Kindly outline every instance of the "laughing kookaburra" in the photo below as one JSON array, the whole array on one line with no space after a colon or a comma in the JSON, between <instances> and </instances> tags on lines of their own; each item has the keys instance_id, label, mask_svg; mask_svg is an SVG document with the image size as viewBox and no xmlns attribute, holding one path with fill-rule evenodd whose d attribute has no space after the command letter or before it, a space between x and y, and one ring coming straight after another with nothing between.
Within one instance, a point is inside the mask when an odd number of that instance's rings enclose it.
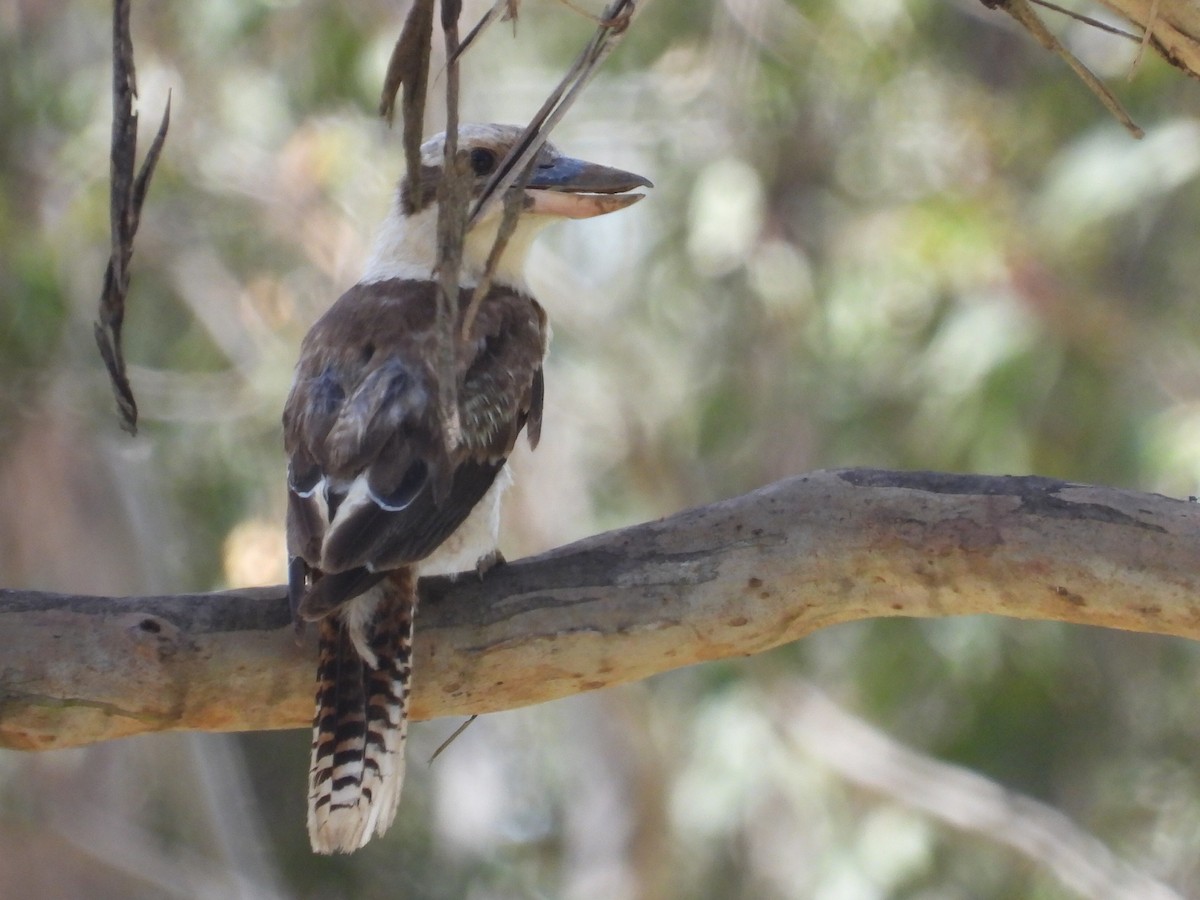
<instances>
[{"instance_id":1,"label":"laughing kookaburra","mask_svg":"<svg viewBox=\"0 0 1200 900\"><path fill-rule=\"evenodd\" d=\"M352 852L388 828L395 816L402 780L417 577L483 569L496 559L500 496L511 480L505 464L523 428L532 447L538 440L542 416L543 364L548 335L546 314L526 288L522 270L532 239L543 226L561 218L588 218L628 206L642 196L625 192L651 183L641 176L567 157L546 143L532 168L516 229L465 335L462 330L475 285L480 281L502 217L501 203L481 217L465 238L455 325L459 438L449 442L439 412L437 241L437 187L442 174L444 138L439 135L421 146L420 191L402 181L361 280L334 303L305 337L283 419L288 468L289 595L297 620L319 622L319 669L309 785L308 829L315 852ZM457 150L473 171L472 194L477 198L489 176L523 132L512 125L462 125Z\"/></svg>"}]
</instances>

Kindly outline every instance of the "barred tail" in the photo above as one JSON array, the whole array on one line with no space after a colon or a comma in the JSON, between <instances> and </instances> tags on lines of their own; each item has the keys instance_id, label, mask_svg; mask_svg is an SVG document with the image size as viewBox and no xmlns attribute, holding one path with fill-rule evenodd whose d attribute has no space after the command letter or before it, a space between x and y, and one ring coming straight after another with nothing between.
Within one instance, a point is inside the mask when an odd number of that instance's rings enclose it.
<instances>
[{"instance_id":1,"label":"barred tail","mask_svg":"<svg viewBox=\"0 0 1200 900\"><path fill-rule=\"evenodd\" d=\"M319 853L351 852L365 845L373 834L383 835L394 819L404 775L404 756L411 661L412 627L416 604L415 577L410 569L402 569L388 575L377 588L345 604L341 610L321 620L317 694L309 785L308 829L313 850Z\"/></svg>"}]
</instances>

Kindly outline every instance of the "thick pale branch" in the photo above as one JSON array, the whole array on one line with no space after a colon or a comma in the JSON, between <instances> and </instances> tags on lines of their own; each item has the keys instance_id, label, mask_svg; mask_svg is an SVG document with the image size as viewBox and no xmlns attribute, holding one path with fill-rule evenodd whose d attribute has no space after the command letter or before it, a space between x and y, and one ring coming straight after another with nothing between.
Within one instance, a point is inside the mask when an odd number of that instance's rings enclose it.
<instances>
[{"instance_id":1,"label":"thick pale branch","mask_svg":"<svg viewBox=\"0 0 1200 900\"><path fill-rule=\"evenodd\" d=\"M933 617L982 613L1087 624L1200 638L1200 504L1141 493L1071 484L1037 477L998 477L846 470L799 476L742 497L596 537L494 570L484 581L426 582L418 622L414 718L497 711L631 681L685 664L761 652L835 623L881 616ZM69 746L156 729L250 730L306 726L312 712L314 654L311 644L294 641L282 587L201 595L115 599L0 591L0 745L30 749Z\"/></svg>"}]
</instances>

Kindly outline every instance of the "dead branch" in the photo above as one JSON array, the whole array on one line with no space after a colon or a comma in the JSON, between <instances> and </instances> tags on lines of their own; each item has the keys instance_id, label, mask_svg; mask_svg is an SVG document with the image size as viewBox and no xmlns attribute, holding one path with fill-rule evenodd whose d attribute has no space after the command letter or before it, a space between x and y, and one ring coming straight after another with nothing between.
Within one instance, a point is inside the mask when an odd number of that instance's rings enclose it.
<instances>
[{"instance_id":1,"label":"dead branch","mask_svg":"<svg viewBox=\"0 0 1200 900\"><path fill-rule=\"evenodd\" d=\"M381 94L379 113L389 124L393 121L396 94L403 85L404 91L402 100L403 138L408 182L414 203L418 208L424 204L420 174L420 146L422 139L431 47L434 4L432 0L415 0L390 57Z\"/></svg>"},{"instance_id":2,"label":"dead branch","mask_svg":"<svg viewBox=\"0 0 1200 900\"><path fill-rule=\"evenodd\" d=\"M498 202L528 169L553 130L597 72L602 63L621 41L638 10L637 0L612 0L605 10L597 30L574 63L527 126L522 136L498 166L473 206L469 222L477 222L491 203Z\"/></svg>"},{"instance_id":3,"label":"dead branch","mask_svg":"<svg viewBox=\"0 0 1200 900\"><path fill-rule=\"evenodd\" d=\"M624 35L638 8L636 0L612 0L602 16L594 19L598 24L597 30L572 67L559 83L527 126L521 137L497 167L473 206L470 222L476 222L497 196L503 204L502 218L482 276L475 288L463 321L461 340L467 341L478 309L489 289L496 269L516 226L521 211L525 185L530 177L539 153L553 129L577 99L582 90ZM467 45L495 16L504 0L500 0L449 57L455 60ZM513 1L507 8L515 20L517 6Z\"/></svg>"},{"instance_id":4,"label":"dead branch","mask_svg":"<svg viewBox=\"0 0 1200 900\"><path fill-rule=\"evenodd\" d=\"M448 451L456 446L461 436L457 390L457 346L452 305L458 301L463 242L467 231L494 197L502 197L505 204L501 226L465 317L460 341L468 341L476 309L488 290L494 270L515 227L520 208L518 202L537 155L551 131L625 33L637 9L636 0L613 0L598 21L597 32L528 126L518 142L503 159L468 214L471 173L457 151L459 111L459 65L462 51L502 9L498 3L460 44L461 0L441 0L441 19L447 63L446 80L446 131L442 177L438 186L438 370L438 407ZM408 184L416 206L421 206L420 148L429 72L434 0L416 0L390 56L378 112L391 123L397 91L403 86L404 143ZM514 1L504 7L515 18L517 6Z\"/></svg>"},{"instance_id":5,"label":"dead branch","mask_svg":"<svg viewBox=\"0 0 1200 900\"><path fill-rule=\"evenodd\" d=\"M1132 24L1142 34L1138 41L1152 49L1170 64L1193 77L1200 77L1200 6L1185 0L1100 0L1103 5ZM1039 42L1063 56L1060 50L1045 43L1044 25L1032 21L1025 10L1009 7L1008 0L985 0L985 5L991 7L1004 6ZM1092 73L1079 70L1083 63L1073 57L1063 57L1107 106L1111 93L1102 87L1098 92ZM1128 36L1111 26L1040 0L1028 0L1058 11L1098 28Z\"/></svg>"},{"instance_id":6,"label":"dead branch","mask_svg":"<svg viewBox=\"0 0 1200 900\"><path fill-rule=\"evenodd\" d=\"M1072 70L1113 116L1134 138L1141 139L1145 133L1132 119L1117 98L1091 70L1058 40L1045 25L1027 0L982 0L987 7L1000 8L1007 12L1045 48L1062 58Z\"/></svg>"},{"instance_id":7,"label":"dead branch","mask_svg":"<svg viewBox=\"0 0 1200 900\"><path fill-rule=\"evenodd\" d=\"M458 396L459 378L459 341L454 325L458 313L460 276L467 225L467 215L473 174L467 160L458 154L459 102L458 20L461 14L461 0L441 0L441 21L447 58L446 87L446 130L443 151L443 176L438 185L437 233L438 237L437 273L438 279L437 329L438 333L437 361L441 376L438 380L438 406L446 453L452 454L461 442L462 434Z\"/></svg>"},{"instance_id":8,"label":"dead branch","mask_svg":"<svg viewBox=\"0 0 1200 900\"><path fill-rule=\"evenodd\" d=\"M744 496L596 537L453 584L441 579L423 583L417 636L414 714L416 719L498 711L628 682L696 662L759 653L839 622L886 616L936 617L984 613L1200 638L1200 505L1155 495L1028 477L1003 477L845 470L799 476ZM0 591L0 745L30 749L70 746L161 729L256 730L306 726L311 715L313 646L295 646L283 587L200 595L122 598L51 595L26 591Z\"/></svg>"},{"instance_id":9,"label":"dead branch","mask_svg":"<svg viewBox=\"0 0 1200 900\"><path fill-rule=\"evenodd\" d=\"M168 96L159 128L139 171L134 176L138 117L132 106L137 93L132 39L130 29L130 0L113 0L113 114L110 159L110 214L112 250L105 273L94 335L112 384L123 428L132 434L136 433L137 405L127 376L121 336L130 278L128 270L145 197L165 141L170 119L170 100Z\"/></svg>"}]
</instances>

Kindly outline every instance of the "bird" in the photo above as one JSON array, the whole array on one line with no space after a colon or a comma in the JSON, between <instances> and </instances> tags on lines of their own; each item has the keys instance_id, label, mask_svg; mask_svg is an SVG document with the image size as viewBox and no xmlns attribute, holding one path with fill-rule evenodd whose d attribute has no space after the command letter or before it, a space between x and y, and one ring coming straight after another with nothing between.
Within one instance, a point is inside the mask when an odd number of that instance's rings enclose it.
<instances>
[{"instance_id":1,"label":"bird","mask_svg":"<svg viewBox=\"0 0 1200 900\"><path fill-rule=\"evenodd\" d=\"M360 278L316 321L303 340L283 415L284 449L288 459L286 525L289 600L298 629L313 621L318 629L318 672L308 792L308 833L315 853L352 853L393 824L404 775L404 748L412 664L412 638L419 577L485 571L498 561L499 500L511 481L507 460L523 430L531 448L540 440L544 391L543 368L549 337L548 316L529 291L524 271L532 240L543 227L557 220L597 216L627 207L645 195L631 192L653 184L640 175L564 155L547 141L530 167L516 224L480 302L471 304L502 222L501 203L486 207L465 234L457 298L453 298L454 333L460 336L456 356L457 431L441 419L439 400L447 367L439 364L437 198L446 140L444 132L420 145L419 186L402 178ZM524 131L513 125L461 124L457 132L457 158L476 200Z\"/></svg>"}]
</instances>

